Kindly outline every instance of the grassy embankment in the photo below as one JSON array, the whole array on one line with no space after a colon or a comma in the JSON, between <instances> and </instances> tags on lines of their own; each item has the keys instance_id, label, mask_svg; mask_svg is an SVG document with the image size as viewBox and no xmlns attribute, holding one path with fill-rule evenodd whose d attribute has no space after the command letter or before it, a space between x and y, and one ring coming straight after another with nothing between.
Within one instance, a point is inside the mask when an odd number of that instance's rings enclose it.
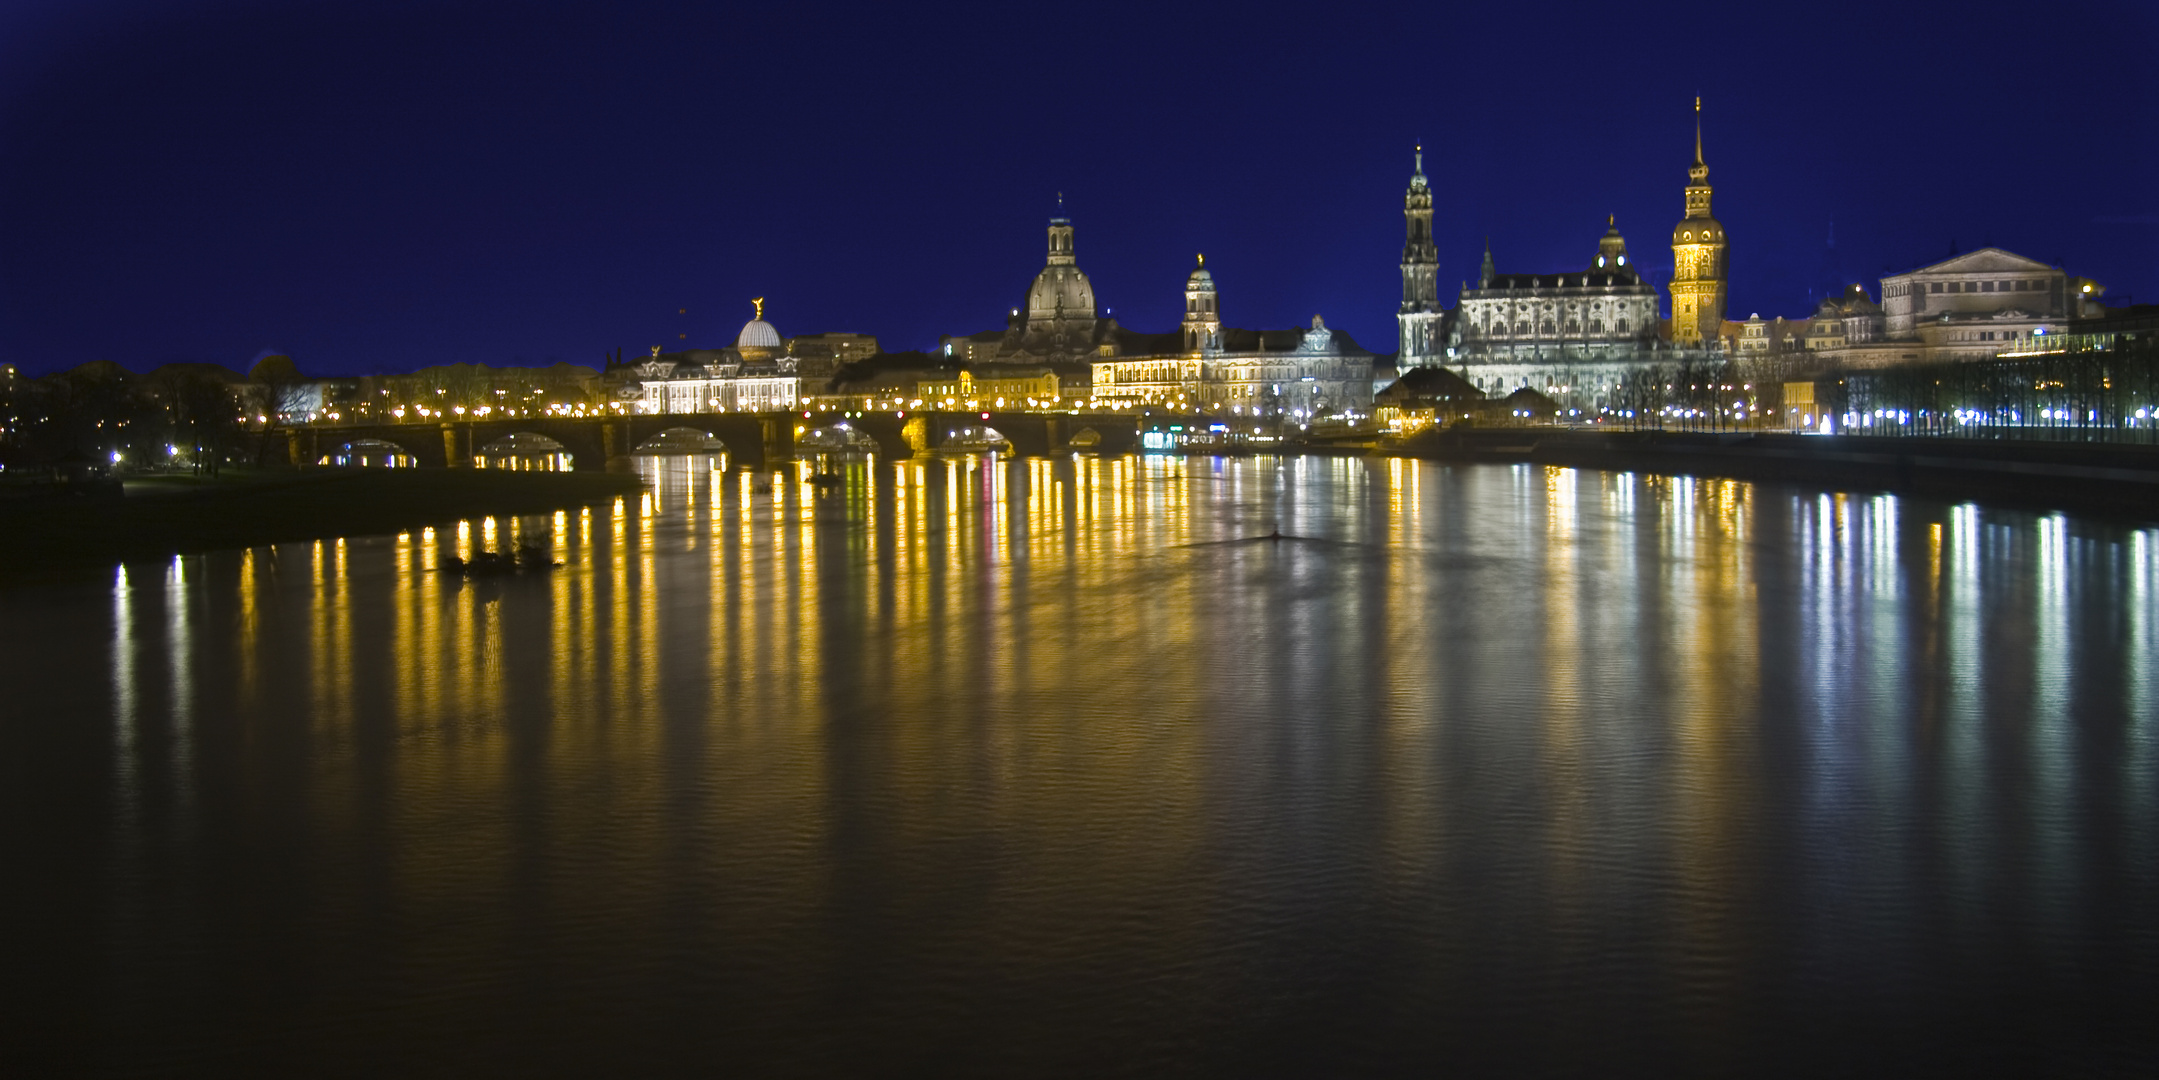
<instances>
[{"instance_id":1,"label":"grassy embankment","mask_svg":"<svg viewBox=\"0 0 2159 1080\"><path fill-rule=\"evenodd\" d=\"M340 536L379 535L476 516L544 513L639 492L642 482L636 475L617 473L558 473L460 469L305 470L239 471L214 479L179 476L128 480L125 498L56 497L0 500L0 584L84 576L124 561Z\"/></svg>"}]
</instances>

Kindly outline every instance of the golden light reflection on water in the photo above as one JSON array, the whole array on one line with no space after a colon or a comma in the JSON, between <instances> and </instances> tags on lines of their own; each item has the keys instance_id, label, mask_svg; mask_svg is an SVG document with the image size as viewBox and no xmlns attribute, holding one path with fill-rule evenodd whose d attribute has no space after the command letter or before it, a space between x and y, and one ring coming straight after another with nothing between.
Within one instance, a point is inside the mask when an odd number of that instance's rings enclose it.
<instances>
[{"instance_id":1,"label":"golden light reflection on water","mask_svg":"<svg viewBox=\"0 0 2159 1080\"><path fill-rule=\"evenodd\" d=\"M1860 895L1915 888L1906 858L1915 820L1936 820L1948 923L1981 927L2003 853L1998 755L2014 755L2042 853L2019 888L2056 930L2091 843L2074 816L2085 749L2071 723L2081 700L2119 700L2122 856L2151 853L2156 738L2154 533L1871 496L1823 495L1696 478L1335 458L972 458L821 459L767 472L714 470L705 459L643 459L650 494L554 515L462 521L388 537L323 541L123 569L97 603L108 612L114 785L123 810L177 771L244 786L221 804L283 806L322 850L364 852L450 955L514 944L489 910L536 889L629 949L659 948L641 917L670 888L699 895L699 933L750 936L829 960L820 914L861 895L953 934L1022 941L1050 966L1106 946L1061 926L1100 918L1210 942L1230 915L1275 918L1308 888L1365 871L1395 898L1453 897L1457 913L1502 896L1552 964L1590 964L1623 918L1654 925L1700 1018L1715 1020L1742 983L1769 848ZM444 556L547 546L560 569L489 580L438 573ZM200 763L231 723L298 756ZM320 887L372 871L329 861Z\"/></svg>"}]
</instances>

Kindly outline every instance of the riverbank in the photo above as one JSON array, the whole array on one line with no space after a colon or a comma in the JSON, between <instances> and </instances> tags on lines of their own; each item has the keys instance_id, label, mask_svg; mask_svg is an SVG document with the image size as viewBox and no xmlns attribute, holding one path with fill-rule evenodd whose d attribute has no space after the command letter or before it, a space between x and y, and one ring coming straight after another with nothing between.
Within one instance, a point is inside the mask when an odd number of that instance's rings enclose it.
<instances>
[{"instance_id":1,"label":"riverbank","mask_svg":"<svg viewBox=\"0 0 2159 1080\"><path fill-rule=\"evenodd\" d=\"M1527 427L1446 430L1381 445L1377 453L1449 462L1521 463L1819 485L1840 490L1881 491L2036 508L2072 510L2149 520L2159 519L2159 447L2121 444L1852 436L1809 436L1779 433L1695 433L1660 431L1607 431Z\"/></svg>"},{"instance_id":2,"label":"riverbank","mask_svg":"<svg viewBox=\"0 0 2159 1080\"><path fill-rule=\"evenodd\" d=\"M341 536L378 535L476 516L544 513L639 493L643 481L633 474L586 472L559 473L461 469L302 470L240 471L214 479L177 476L128 480L122 497L41 497L0 501L0 585L85 575L127 560L167 558L176 554Z\"/></svg>"}]
</instances>

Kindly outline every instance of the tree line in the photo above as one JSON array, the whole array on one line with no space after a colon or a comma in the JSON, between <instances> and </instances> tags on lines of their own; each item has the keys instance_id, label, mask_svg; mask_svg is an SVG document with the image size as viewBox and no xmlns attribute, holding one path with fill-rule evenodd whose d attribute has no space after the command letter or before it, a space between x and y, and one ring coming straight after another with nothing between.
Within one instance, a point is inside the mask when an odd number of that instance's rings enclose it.
<instances>
[{"instance_id":1,"label":"tree line","mask_svg":"<svg viewBox=\"0 0 2159 1080\"><path fill-rule=\"evenodd\" d=\"M227 369L205 364L169 364L144 375L102 360L32 380L10 371L0 383L0 464L10 472L39 469L184 467L213 475L225 464L259 459L266 449L264 424L255 420L275 395L273 384L249 382Z\"/></svg>"}]
</instances>

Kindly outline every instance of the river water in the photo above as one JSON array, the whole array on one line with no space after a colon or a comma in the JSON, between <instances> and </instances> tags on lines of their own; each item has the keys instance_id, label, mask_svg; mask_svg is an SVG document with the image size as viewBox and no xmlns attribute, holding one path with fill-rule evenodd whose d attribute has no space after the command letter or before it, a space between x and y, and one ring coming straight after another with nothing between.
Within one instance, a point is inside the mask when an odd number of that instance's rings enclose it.
<instances>
[{"instance_id":1,"label":"river water","mask_svg":"<svg viewBox=\"0 0 2159 1080\"><path fill-rule=\"evenodd\" d=\"M1959 1067L2150 1076L2159 1040L2159 529L1746 483L1519 466L1162 458L852 462L835 485L716 469L704 458L648 460L655 494L587 511L128 565L106 582L0 593L0 734L15 1058L57 1054L69 1072L303 1075L1284 1075L1899 1074ZM566 564L554 573L465 583L429 571L440 556L538 537Z\"/></svg>"}]
</instances>

